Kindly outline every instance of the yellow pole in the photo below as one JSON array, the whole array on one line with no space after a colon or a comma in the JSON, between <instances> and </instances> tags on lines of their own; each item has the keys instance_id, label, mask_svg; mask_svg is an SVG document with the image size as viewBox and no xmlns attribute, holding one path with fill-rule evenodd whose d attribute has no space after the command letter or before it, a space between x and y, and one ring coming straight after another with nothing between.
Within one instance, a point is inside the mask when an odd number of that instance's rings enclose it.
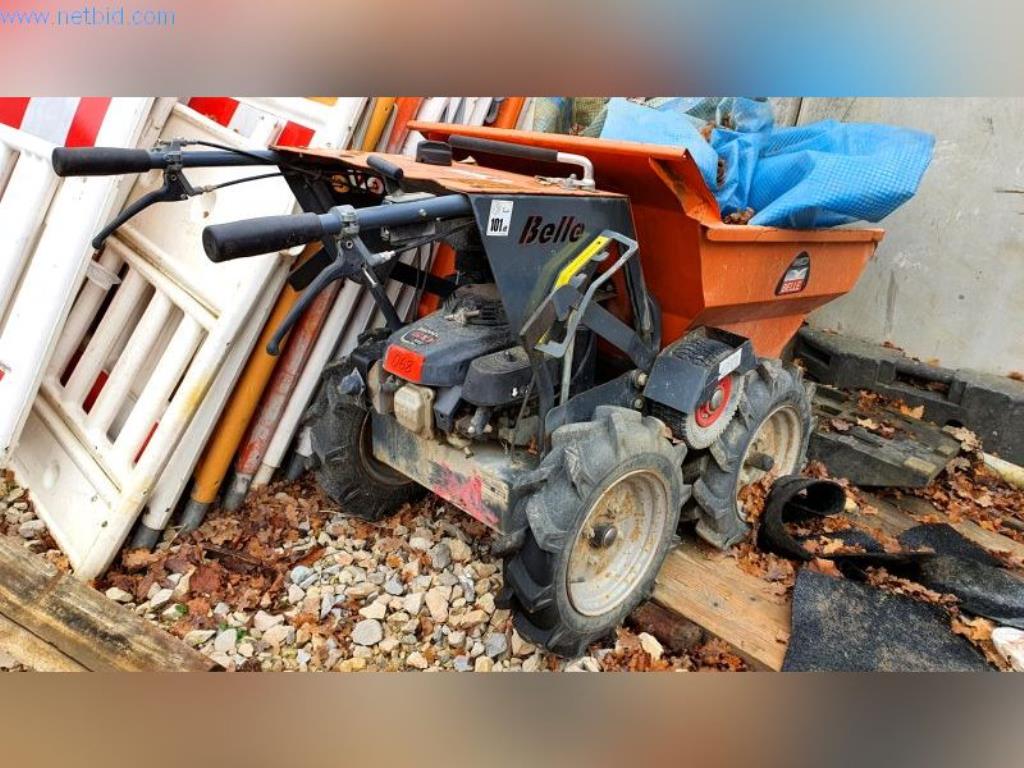
<instances>
[{"instance_id":1,"label":"yellow pole","mask_svg":"<svg viewBox=\"0 0 1024 768\"><path fill-rule=\"evenodd\" d=\"M362 151L374 151L383 133L395 103L396 97L376 97L374 101L365 136L361 145Z\"/></svg>"},{"instance_id":2,"label":"yellow pole","mask_svg":"<svg viewBox=\"0 0 1024 768\"><path fill-rule=\"evenodd\" d=\"M296 302L300 293L286 283L224 409L197 465L191 495L184 514L184 524L187 529L195 528L201 523L210 504L214 501L279 358L267 354L266 347L275 331ZM322 247L319 243L309 244L296 263L303 263Z\"/></svg>"}]
</instances>

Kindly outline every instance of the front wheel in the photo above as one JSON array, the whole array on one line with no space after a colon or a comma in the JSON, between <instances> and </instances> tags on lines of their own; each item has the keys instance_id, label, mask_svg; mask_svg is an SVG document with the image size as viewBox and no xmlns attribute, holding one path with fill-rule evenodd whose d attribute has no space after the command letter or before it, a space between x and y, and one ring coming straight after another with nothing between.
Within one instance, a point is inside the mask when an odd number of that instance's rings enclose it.
<instances>
[{"instance_id":1,"label":"front wheel","mask_svg":"<svg viewBox=\"0 0 1024 768\"><path fill-rule=\"evenodd\" d=\"M627 409L605 406L596 409L594 421L565 425L552 433L552 449L537 471L544 479L524 502L528 527L522 548L506 559L505 580L514 597L515 624L520 634L558 654L571 657L580 654L588 644L611 632L652 591L654 580L673 540L681 507L690 494L680 470L685 447L671 445L663 422Z\"/></svg>"}]
</instances>

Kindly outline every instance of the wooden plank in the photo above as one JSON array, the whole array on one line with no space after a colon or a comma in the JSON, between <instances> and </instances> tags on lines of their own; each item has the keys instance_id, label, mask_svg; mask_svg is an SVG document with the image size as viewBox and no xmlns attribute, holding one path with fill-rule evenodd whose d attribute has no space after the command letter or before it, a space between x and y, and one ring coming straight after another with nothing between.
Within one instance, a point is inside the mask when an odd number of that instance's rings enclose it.
<instances>
[{"instance_id":1,"label":"wooden plank","mask_svg":"<svg viewBox=\"0 0 1024 768\"><path fill-rule=\"evenodd\" d=\"M33 671L52 672L70 672L87 671L83 666L19 625L0 614L0 649Z\"/></svg>"},{"instance_id":2,"label":"wooden plank","mask_svg":"<svg viewBox=\"0 0 1024 768\"><path fill-rule=\"evenodd\" d=\"M44 560L29 553L8 537L0 536L0 614L58 650L84 668L94 671L200 671L217 668L212 661L149 622L114 603L73 577L62 573Z\"/></svg>"},{"instance_id":3,"label":"wooden plank","mask_svg":"<svg viewBox=\"0 0 1024 768\"><path fill-rule=\"evenodd\" d=\"M699 625L708 632L733 646L741 656L757 669L781 670L790 630L791 609L788 598L776 594L779 587L743 571L736 560L691 539L685 539L667 558L657 579L653 596L657 602Z\"/></svg>"}]
</instances>

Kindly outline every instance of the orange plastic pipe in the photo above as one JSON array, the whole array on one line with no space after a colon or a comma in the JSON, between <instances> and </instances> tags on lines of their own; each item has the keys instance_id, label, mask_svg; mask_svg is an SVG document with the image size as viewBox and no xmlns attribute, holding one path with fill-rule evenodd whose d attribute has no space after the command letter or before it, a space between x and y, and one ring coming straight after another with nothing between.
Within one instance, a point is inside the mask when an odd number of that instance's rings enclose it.
<instances>
[{"instance_id":1,"label":"orange plastic pipe","mask_svg":"<svg viewBox=\"0 0 1024 768\"><path fill-rule=\"evenodd\" d=\"M232 460L277 363L279 358L267 354L266 347L277 328L294 305L300 294L287 283L282 290L267 322L200 459L194 477L194 484L186 513L186 521L195 520L201 521L206 509L215 499ZM322 247L318 243L307 247L300 256L299 263L304 262Z\"/></svg>"},{"instance_id":2,"label":"orange plastic pipe","mask_svg":"<svg viewBox=\"0 0 1024 768\"><path fill-rule=\"evenodd\" d=\"M409 133L408 122L415 118L423 101L423 97L400 97L396 100L395 109L395 118L392 130L385 151L393 154L401 152Z\"/></svg>"},{"instance_id":3,"label":"orange plastic pipe","mask_svg":"<svg viewBox=\"0 0 1024 768\"><path fill-rule=\"evenodd\" d=\"M527 97L506 97L501 104L492 127L514 129L517 123Z\"/></svg>"},{"instance_id":4,"label":"orange plastic pipe","mask_svg":"<svg viewBox=\"0 0 1024 768\"><path fill-rule=\"evenodd\" d=\"M332 309L342 284L340 280L330 285L317 296L294 327L287 344L265 390L257 412L252 419L237 454L234 477L224 494L222 505L225 510L236 511L243 503L254 476L262 463L272 437L328 315Z\"/></svg>"},{"instance_id":5,"label":"orange plastic pipe","mask_svg":"<svg viewBox=\"0 0 1024 768\"><path fill-rule=\"evenodd\" d=\"M361 144L361 151L374 151L382 136L396 101L396 97L378 97L374 99L365 135Z\"/></svg>"}]
</instances>

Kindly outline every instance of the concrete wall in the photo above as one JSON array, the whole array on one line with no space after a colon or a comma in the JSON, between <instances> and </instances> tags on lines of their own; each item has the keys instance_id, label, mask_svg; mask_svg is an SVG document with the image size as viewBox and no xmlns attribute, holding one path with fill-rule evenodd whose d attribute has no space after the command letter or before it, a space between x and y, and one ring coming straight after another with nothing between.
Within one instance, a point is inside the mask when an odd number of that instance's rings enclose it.
<instances>
[{"instance_id":1,"label":"concrete wall","mask_svg":"<svg viewBox=\"0 0 1024 768\"><path fill-rule=\"evenodd\" d=\"M931 132L936 138L935 154L917 196L881 223L888 233L853 292L816 312L811 324L877 342L890 341L921 360L937 359L944 367L966 367L997 374L1024 370L1024 99L895 99L873 98L839 99L804 98L799 105L799 124L827 118L901 125Z\"/></svg>"}]
</instances>

